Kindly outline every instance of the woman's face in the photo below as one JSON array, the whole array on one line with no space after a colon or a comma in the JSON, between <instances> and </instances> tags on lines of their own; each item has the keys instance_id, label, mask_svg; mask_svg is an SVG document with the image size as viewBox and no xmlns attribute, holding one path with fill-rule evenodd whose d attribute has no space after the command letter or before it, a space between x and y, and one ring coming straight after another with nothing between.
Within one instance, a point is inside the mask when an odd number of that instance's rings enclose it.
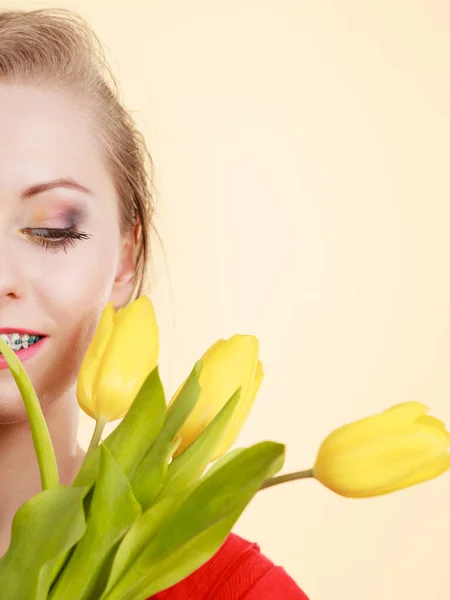
<instances>
[{"instance_id":1,"label":"woman's face","mask_svg":"<svg viewBox=\"0 0 450 600\"><path fill-rule=\"evenodd\" d=\"M116 307L125 302L131 290L131 245L120 235L118 201L111 177L105 166L94 130L85 113L66 95L49 89L0 83L0 333L6 328L43 333L46 337L24 364L44 409L75 385L79 367L103 309L111 299ZM27 418L21 398L9 370L2 368L0 372L0 423L16 422Z\"/></svg>"}]
</instances>

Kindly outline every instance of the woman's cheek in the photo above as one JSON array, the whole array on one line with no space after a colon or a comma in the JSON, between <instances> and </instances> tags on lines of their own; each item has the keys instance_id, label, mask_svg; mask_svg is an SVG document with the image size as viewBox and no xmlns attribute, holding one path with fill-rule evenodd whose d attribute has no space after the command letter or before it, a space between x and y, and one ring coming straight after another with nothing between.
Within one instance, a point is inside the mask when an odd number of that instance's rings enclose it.
<instances>
[{"instance_id":1,"label":"woman's cheek","mask_svg":"<svg viewBox=\"0 0 450 600\"><path fill-rule=\"evenodd\" d=\"M52 287L57 286L75 293L86 288L93 289L106 285L107 286L114 281L119 262L119 240L107 235L101 236L92 234L91 238L84 240L76 240L74 246L67 244L66 250L62 247L56 248L45 248L36 242L27 249L26 263L30 274L38 273L42 276L49 275L44 279L53 279Z\"/></svg>"}]
</instances>

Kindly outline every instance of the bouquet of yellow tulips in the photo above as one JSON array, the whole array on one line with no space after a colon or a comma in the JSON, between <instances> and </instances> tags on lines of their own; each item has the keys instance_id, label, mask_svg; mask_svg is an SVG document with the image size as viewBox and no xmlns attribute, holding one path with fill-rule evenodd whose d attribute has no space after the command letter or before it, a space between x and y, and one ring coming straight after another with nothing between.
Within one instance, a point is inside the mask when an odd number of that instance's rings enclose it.
<instances>
[{"instance_id":1,"label":"bouquet of yellow tulips","mask_svg":"<svg viewBox=\"0 0 450 600\"><path fill-rule=\"evenodd\" d=\"M149 299L144 296L115 313L111 303L105 308L78 375L77 394L80 407L96 421L93 437L81 468L71 486L60 485L53 447L39 401L22 364L8 345L0 338L0 349L20 390L27 411L42 480L42 491L23 505L14 516L10 546L0 562L1 600L143 600L181 581L212 557L222 545L238 518L259 490L285 482L312 477L338 494L351 497L365 497L384 494L434 478L450 469L450 435L441 421L426 414L428 407L412 401L394 406L384 412L341 427L324 439L312 469L276 476L283 466L285 446L269 441L230 451L249 413L264 375L256 337L241 334L215 343L198 362L168 404L158 370L159 341L154 309ZM101 442L105 423L124 417L118 427ZM135 339L146 339L145 344L134 344Z\"/></svg>"}]
</instances>

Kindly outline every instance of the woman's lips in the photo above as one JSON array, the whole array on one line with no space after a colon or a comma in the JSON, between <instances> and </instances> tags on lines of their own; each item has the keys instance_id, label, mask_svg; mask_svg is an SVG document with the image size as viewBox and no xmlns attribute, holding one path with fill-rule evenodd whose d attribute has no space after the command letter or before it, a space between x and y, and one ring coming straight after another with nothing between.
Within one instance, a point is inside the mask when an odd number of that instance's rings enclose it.
<instances>
[{"instance_id":1,"label":"woman's lips","mask_svg":"<svg viewBox=\"0 0 450 600\"><path fill-rule=\"evenodd\" d=\"M17 333L22 334L29 333L27 334L43 337L47 336L46 335L46 334L30 329L19 328L7 327L1 327L0 330L0 335L3 334L10 334Z\"/></svg>"},{"instance_id":2,"label":"woman's lips","mask_svg":"<svg viewBox=\"0 0 450 600\"><path fill-rule=\"evenodd\" d=\"M24 348L15 352L21 362L27 360L35 355L43 346L48 338L44 336L42 339L27 348ZM0 353L0 369L7 369L8 365L4 357ZM5 331L5 333L22 333L17 330L11 330L11 332Z\"/></svg>"}]
</instances>

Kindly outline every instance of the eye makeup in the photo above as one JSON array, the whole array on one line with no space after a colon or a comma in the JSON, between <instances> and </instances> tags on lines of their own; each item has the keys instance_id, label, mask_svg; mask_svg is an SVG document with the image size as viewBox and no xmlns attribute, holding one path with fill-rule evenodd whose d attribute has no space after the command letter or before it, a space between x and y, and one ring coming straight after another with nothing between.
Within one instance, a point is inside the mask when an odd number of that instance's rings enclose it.
<instances>
[{"instance_id":1,"label":"eye makeup","mask_svg":"<svg viewBox=\"0 0 450 600\"><path fill-rule=\"evenodd\" d=\"M66 253L69 246L75 246L78 241L85 240L91 237L91 235L79 230L79 226L85 219L86 215L85 211L82 207L73 205L67 205L56 201L50 204L49 203L36 209L29 219L34 226L22 227L19 232L24 235L29 239L43 246L46 250L50 249L55 253L62 249Z\"/></svg>"},{"instance_id":2,"label":"eye makeup","mask_svg":"<svg viewBox=\"0 0 450 600\"><path fill-rule=\"evenodd\" d=\"M54 200L52 201L43 203L35 208L27 217L28 223L36 227L66 227L79 224L87 220L87 209L82 205L67 202L67 201Z\"/></svg>"},{"instance_id":3,"label":"eye makeup","mask_svg":"<svg viewBox=\"0 0 450 600\"><path fill-rule=\"evenodd\" d=\"M66 254L68 246L75 246L77 241L87 239L91 237L91 235L80 231L75 228L75 226L64 228L25 228L21 229L21 233L23 233L33 240L43 246L47 250L51 248L55 254L62 248Z\"/></svg>"}]
</instances>

